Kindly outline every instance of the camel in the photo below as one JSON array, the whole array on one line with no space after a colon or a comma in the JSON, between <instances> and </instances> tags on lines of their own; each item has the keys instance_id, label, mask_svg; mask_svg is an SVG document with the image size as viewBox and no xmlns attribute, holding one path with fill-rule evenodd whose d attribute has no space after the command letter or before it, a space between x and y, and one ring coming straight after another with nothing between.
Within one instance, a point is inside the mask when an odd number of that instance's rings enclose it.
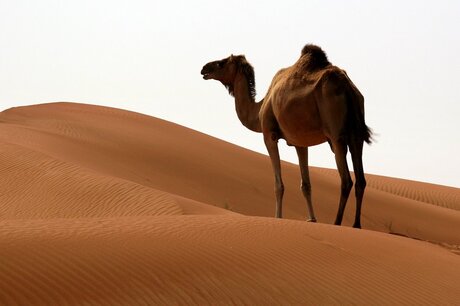
<instances>
[{"instance_id":1,"label":"camel","mask_svg":"<svg viewBox=\"0 0 460 306\"><path fill-rule=\"evenodd\" d=\"M310 222L316 222L311 195L311 188L308 165L308 147L328 142L334 154L341 181L341 191L338 211L334 225L341 225L346 204L353 185L348 166L346 156L349 148L351 154L355 176L356 213L353 227L361 229L361 207L366 184L363 167L362 156L364 142L370 144L372 140L372 132L365 122L364 113L364 97L350 79L345 71L331 64L326 54L319 46L308 44L302 49L300 58L291 66L280 70L274 77L266 95L261 101L255 103L255 86L254 69L243 55L232 55L225 59L209 62L202 68L201 73L205 80L213 79L221 82L235 99L237 117L245 127L255 132L262 133L271 162L275 178L276 218L282 218L282 205L284 189L281 173L280 155L278 149L278 139L284 139L289 146L294 146L298 156L301 178L301 190L306 201Z\"/></svg>"}]
</instances>

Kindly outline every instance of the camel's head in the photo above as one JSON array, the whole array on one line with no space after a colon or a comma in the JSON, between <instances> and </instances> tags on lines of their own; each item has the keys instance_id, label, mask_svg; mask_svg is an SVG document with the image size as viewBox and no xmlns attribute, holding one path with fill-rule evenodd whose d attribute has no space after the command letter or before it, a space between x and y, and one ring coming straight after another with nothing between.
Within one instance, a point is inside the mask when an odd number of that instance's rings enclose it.
<instances>
[{"instance_id":1,"label":"camel's head","mask_svg":"<svg viewBox=\"0 0 460 306\"><path fill-rule=\"evenodd\" d=\"M252 97L255 97L255 85L254 70L252 66L247 61L244 55L232 55L229 57L224 59L211 62L208 63L202 68L201 73L206 81L207 80L212 79L220 81L229 91L232 96L233 94L233 87L236 76L238 73L242 73L246 79L248 84L248 88Z\"/></svg>"},{"instance_id":2,"label":"camel's head","mask_svg":"<svg viewBox=\"0 0 460 306\"><path fill-rule=\"evenodd\" d=\"M239 66L239 62L246 59L242 55L238 56L231 55L231 56L224 59L211 62L208 63L202 68L201 73L206 81L207 80L212 79L217 80L221 82L227 86L233 83L236 75L237 69Z\"/></svg>"}]
</instances>

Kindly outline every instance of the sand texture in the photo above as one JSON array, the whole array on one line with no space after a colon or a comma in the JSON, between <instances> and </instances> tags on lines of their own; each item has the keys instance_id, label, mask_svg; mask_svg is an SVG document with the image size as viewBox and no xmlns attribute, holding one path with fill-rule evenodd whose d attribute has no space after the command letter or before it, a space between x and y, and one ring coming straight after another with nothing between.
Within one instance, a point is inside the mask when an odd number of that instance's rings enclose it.
<instances>
[{"instance_id":1,"label":"sand texture","mask_svg":"<svg viewBox=\"0 0 460 306\"><path fill-rule=\"evenodd\" d=\"M0 113L0 305L321 305L458 305L460 300L460 189L367 174L368 185L363 203L362 230L351 229L354 213L353 191L350 197L342 227L333 226L338 203L340 182L336 170L310 167L314 207L320 224L306 223L306 206L300 191L298 166L288 163L282 164L285 187L284 219L274 219L273 177L268 157L169 122L129 111L76 103L51 103L9 109Z\"/></svg>"}]
</instances>

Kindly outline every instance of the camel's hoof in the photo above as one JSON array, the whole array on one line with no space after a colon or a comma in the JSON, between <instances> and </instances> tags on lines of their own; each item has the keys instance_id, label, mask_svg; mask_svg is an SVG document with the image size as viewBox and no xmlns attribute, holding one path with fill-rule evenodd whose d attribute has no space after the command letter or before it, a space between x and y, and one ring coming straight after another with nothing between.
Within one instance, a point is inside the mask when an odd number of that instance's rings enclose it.
<instances>
[{"instance_id":1,"label":"camel's hoof","mask_svg":"<svg viewBox=\"0 0 460 306\"><path fill-rule=\"evenodd\" d=\"M314 218L310 219L307 219L307 222L311 222L315 223L318 221Z\"/></svg>"}]
</instances>

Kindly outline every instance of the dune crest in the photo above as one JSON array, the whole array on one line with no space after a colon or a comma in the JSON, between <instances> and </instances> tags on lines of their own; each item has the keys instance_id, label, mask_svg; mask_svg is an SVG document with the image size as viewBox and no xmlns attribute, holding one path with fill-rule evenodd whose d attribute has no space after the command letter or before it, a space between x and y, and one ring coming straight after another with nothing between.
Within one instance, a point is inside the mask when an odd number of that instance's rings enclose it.
<instances>
[{"instance_id":1,"label":"dune crest","mask_svg":"<svg viewBox=\"0 0 460 306\"><path fill-rule=\"evenodd\" d=\"M275 218L271 168L267 157L169 122L133 112L98 106L73 103L51 103L10 109L0 113L0 305L39 305L60 304L81 305L222 304L380 304L455 304L460 298L460 256L427 241L435 242L455 250L460 249L460 228L459 189L370 175L363 208L363 230ZM335 217L340 183L335 171L311 167L311 178L315 188L313 199L319 222L332 223ZM299 173L296 165L282 163L285 186L285 218L302 220L307 216L305 204L299 189ZM351 226L353 209L347 209L343 224ZM387 233L407 236L425 241L410 239Z\"/></svg>"}]
</instances>

